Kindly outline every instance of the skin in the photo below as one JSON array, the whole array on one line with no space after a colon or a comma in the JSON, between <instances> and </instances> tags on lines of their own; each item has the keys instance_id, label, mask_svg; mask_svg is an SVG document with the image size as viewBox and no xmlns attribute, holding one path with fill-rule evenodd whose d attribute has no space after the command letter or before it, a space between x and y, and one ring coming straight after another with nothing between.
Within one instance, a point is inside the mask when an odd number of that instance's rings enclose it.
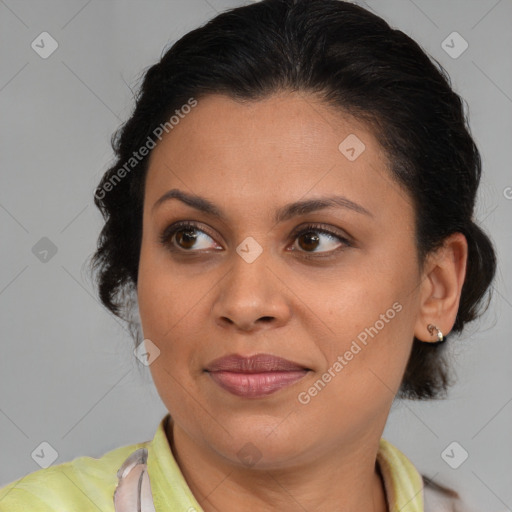
<instances>
[{"instance_id":1,"label":"skin","mask_svg":"<svg viewBox=\"0 0 512 512\"><path fill-rule=\"evenodd\" d=\"M408 360L414 335L427 342L436 340L425 327L431 322L447 334L454 324L468 255L466 240L460 233L450 236L442 249L430 255L422 268L417 260L414 238L414 210L409 194L392 179L386 155L369 127L307 94L283 92L256 102L237 102L223 95L206 95L162 140L151 153L145 190L138 288L139 308L144 336L161 350L150 367L157 390L173 419L166 433L177 461L191 489L205 511L287 511L306 510L387 512L384 488L375 462L379 441ZM213 359L233 353L246 356L267 352L299 363L311 369L303 379L264 398L250 399L235 396L216 385L204 369ZM298 402L298 394L308 390L350 347L364 329L375 324L397 301L402 308L307 405ZM369 214L338 206L296 216L275 224L274 212L287 203L339 194L367 209ZM152 209L162 194L174 188L209 199L226 215L223 221L173 198ZM185 220L197 222L196 244L175 237L166 247L158 238L170 224ZM303 236L292 238L294 229L315 222L349 239L350 244L316 231L317 243ZM350 134L355 134L367 147L355 161L349 161L337 147ZM235 251L247 237L255 238L263 252L250 264ZM254 444L257 462L252 467L236 454L248 443Z\"/></svg>"}]
</instances>

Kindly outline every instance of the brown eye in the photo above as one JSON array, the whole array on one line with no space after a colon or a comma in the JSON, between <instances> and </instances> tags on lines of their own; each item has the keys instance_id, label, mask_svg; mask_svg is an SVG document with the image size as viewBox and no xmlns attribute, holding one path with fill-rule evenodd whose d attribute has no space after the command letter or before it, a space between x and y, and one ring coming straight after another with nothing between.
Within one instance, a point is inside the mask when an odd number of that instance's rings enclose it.
<instances>
[{"instance_id":1,"label":"brown eye","mask_svg":"<svg viewBox=\"0 0 512 512\"><path fill-rule=\"evenodd\" d=\"M303 249L307 251L313 251L318 246L320 238L313 232L308 232L301 234L298 238L299 242L299 246ZM300 242L303 241L303 243Z\"/></svg>"},{"instance_id":2,"label":"brown eye","mask_svg":"<svg viewBox=\"0 0 512 512\"><path fill-rule=\"evenodd\" d=\"M343 235L327 229L320 225L309 225L294 234L292 238L296 240L296 245L291 249L300 252L313 254L321 256L326 256L346 247L351 247L352 243Z\"/></svg>"},{"instance_id":3,"label":"brown eye","mask_svg":"<svg viewBox=\"0 0 512 512\"><path fill-rule=\"evenodd\" d=\"M195 253L202 249L223 249L214 243L213 238L204 231L192 223L184 221L167 227L160 236L160 243L170 250Z\"/></svg>"},{"instance_id":4,"label":"brown eye","mask_svg":"<svg viewBox=\"0 0 512 512\"><path fill-rule=\"evenodd\" d=\"M188 229L183 229L175 232L175 238L177 243L181 248L186 249L191 249L196 241L197 237L197 234L195 234L195 229L186 228Z\"/></svg>"}]
</instances>

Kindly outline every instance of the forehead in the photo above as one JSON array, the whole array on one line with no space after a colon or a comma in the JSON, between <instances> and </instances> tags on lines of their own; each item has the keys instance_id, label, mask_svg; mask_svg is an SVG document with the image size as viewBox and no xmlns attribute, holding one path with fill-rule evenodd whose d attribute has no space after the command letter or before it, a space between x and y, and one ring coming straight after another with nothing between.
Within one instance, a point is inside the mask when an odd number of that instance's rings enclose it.
<instances>
[{"instance_id":1,"label":"forehead","mask_svg":"<svg viewBox=\"0 0 512 512\"><path fill-rule=\"evenodd\" d=\"M178 122L164 137L153 151L152 159L156 159L163 153L172 152L177 157L185 156L191 144L201 147L202 151L198 156L205 157L212 153L218 158L225 154L231 158L235 155L235 149L242 149L247 152L242 157L246 159L257 153L260 160L267 155L272 159L278 156L285 157L289 160L296 156L301 159L310 154L316 157L313 150L340 157L338 145L350 133L357 134L371 152L383 153L378 156L383 159L385 156L373 134L365 124L354 117L336 110L310 94L294 92L281 92L260 100L236 100L228 96L217 94L208 95L198 100L198 105L180 119L175 118ZM197 155L187 154L188 160Z\"/></svg>"},{"instance_id":2,"label":"forehead","mask_svg":"<svg viewBox=\"0 0 512 512\"><path fill-rule=\"evenodd\" d=\"M165 135L152 152L148 170L145 202L153 204L166 190L177 187L205 197L212 197L220 206L237 200L241 206L257 206L269 201L282 202L286 199L295 200L305 195L312 196L336 192L352 195L351 199L370 206L392 192L404 197L404 192L391 177L387 156L373 133L364 123L325 104L315 97L301 93L280 93L258 101L238 101L223 95L210 95L198 100L198 104Z\"/></svg>"}]
</instances>

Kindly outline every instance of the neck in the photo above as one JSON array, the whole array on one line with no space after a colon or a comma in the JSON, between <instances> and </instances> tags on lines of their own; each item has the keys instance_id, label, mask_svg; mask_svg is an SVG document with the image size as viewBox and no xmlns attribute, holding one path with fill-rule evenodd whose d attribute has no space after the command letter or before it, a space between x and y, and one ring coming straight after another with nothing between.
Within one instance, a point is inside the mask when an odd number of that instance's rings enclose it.
<instances>
[{"instance_id":1,"label":"neck","mask_svg":"<svg viewBox=\"0 0 512 512\"><path fill-rule=\"evenodd\" d=\"M171 420L167 423L166 432L174 456L189 487L205 512L225 512L247 510L254 512L314 510L353 512L389 512L382 477L376 461L378 443L361 443L362 449L356 449L336 451L332 450L302 464L278 469L259 469L242 467L221 457L215 452L202 448Z\"/></svg>"}]
</instances>

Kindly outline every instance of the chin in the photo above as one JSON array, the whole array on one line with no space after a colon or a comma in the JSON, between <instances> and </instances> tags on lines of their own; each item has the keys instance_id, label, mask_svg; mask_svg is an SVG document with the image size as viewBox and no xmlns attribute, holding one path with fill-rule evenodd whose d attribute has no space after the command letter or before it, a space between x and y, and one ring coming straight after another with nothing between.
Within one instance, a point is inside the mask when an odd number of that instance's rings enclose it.
<instances>
[{"instance_id":1,"label":"chin","mask_svg":"<svg viewBox=\"0 0 512 512\"><path fill-rule=\"evenodd\" d=\"M259 422L254 418L247 418L244 424L236 426L225 424L226 428L232 435L223 436L220 445L210 439L210 443L215 451L230 460L233 464L250 469L268 470L288 467L291 463L296 463L298 458L304 455L303 451L309 449L303 442L303 432L292 433L282 425L282 419L276 419ZM296 449L300 446L301 450Z\"/></svg>"}]
</instances>

